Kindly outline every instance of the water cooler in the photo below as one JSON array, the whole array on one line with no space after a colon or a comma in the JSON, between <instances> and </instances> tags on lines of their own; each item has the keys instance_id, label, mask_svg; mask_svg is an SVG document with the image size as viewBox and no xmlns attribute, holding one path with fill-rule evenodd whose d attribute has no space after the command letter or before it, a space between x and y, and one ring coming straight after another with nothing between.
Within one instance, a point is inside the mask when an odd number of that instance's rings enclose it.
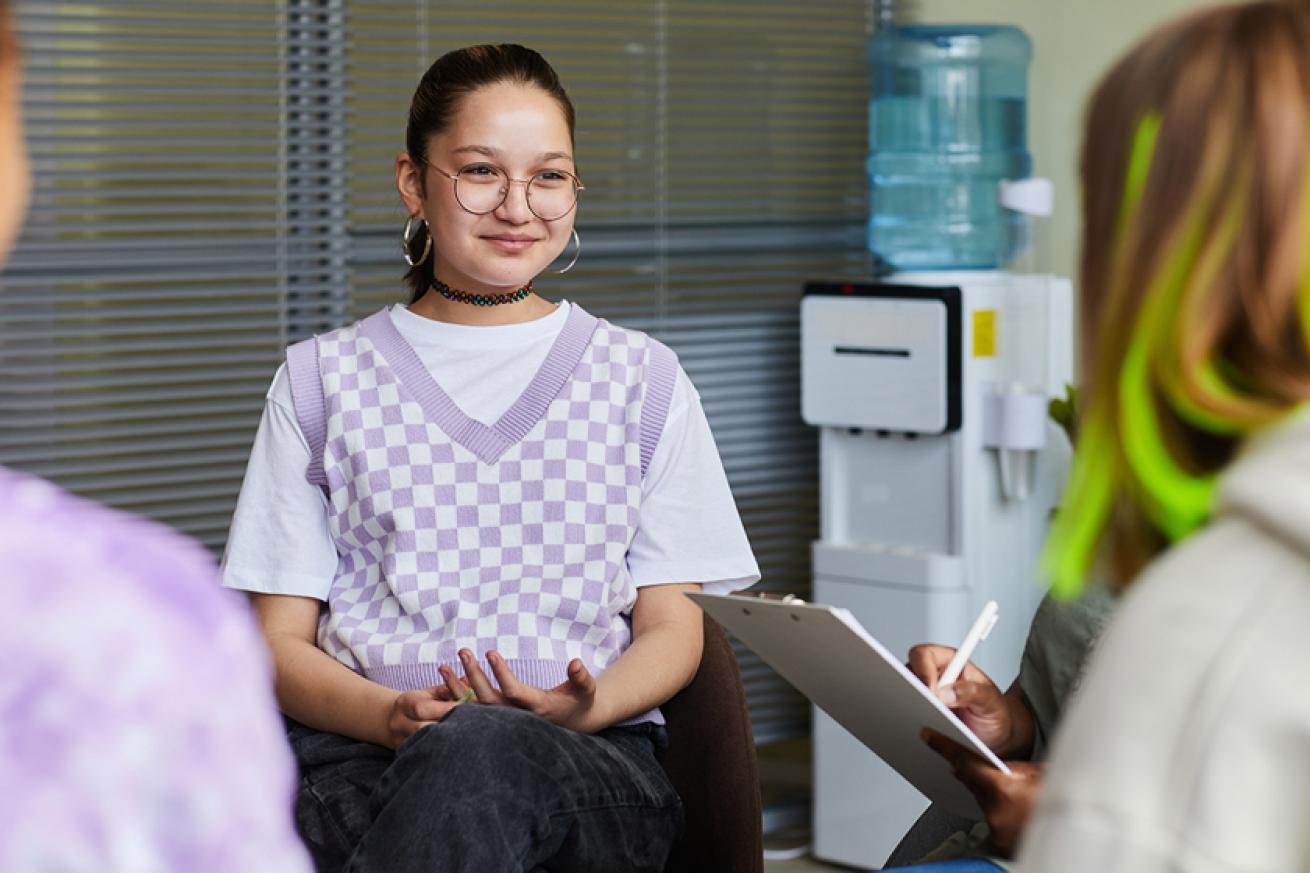
<instances>
[{"instance_id":1,"label":"water cooler","mask_svg":"<svg viewBox=\"0 0 1310 873\"><path fill-rule=\"evenodd\" d=\"M848 608L864 626L895 653L924 641L957 645L986 600L998 601L1001 619L973 659L1004 688L1015 674L1029 622L1042 594L1035 564L1051 512L1057 502L1070 452L1063 434L1046 416L1047 397L1060 394L1072 378L1071 290L1068 282L1047 276L982 273L908 274L896 283L816 283L808 286L802 304L802 410L805 421L821 428L821 538L813 544L813 600ZM928 803L920 794L836 723L816 710L814 728L815 856L870 869L879 866Z\"/></svg>"},{"instance_id":2,"label":"water cooler","mask_svg":"<svg viewBox=\"0 0 1310 873\"><path fill-rule=\"evenodd\" d=\"M888 274L875 281L827 281L808 284L801 304L802 416L821 431L821 538L813 544L813 600L844 607L893 652L904 652L921 641L957 645L986 600L999 602L1000 620L973 659L1004 688L1014 678L1031 616L1043 593L1036 560L1071 457L1065 434L1046 415L1047 402L1073 381L1072 288L1064 278L1006 270L1030 244L1026 214L1049 210L1049 185L1030 179L1025 127L1027 38L1014 27L888 27L870 40L870 248ZM818 858L870 869L880 866L927 804L926 799L830 718L814 712L814 853Z\"/></svg>"}]
</instances>

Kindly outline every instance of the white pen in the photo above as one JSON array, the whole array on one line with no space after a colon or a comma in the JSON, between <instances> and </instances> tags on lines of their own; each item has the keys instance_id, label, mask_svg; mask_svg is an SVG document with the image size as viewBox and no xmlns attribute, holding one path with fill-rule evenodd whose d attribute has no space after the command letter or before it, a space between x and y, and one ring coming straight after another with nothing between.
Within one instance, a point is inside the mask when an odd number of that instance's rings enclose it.
<instances>
[{"instance_id":1,"label":"white pen","mask_svg":"<svg viewBox=\"0 0 1310 873\"><path fill-rule=\"evenodd\" d=\"M986 638L998 619L998 604L994 601L987 601L953 657L939 678L937 684L939 688L950 685L957 680L979 642Z\"/></svg>"}]
</instances>

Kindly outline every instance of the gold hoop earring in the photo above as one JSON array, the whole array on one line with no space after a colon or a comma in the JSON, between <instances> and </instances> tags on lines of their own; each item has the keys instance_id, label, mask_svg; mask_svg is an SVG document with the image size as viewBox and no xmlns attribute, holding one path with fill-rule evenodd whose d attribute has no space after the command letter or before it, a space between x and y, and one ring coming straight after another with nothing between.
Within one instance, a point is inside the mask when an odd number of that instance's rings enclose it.
<instances>
[{"instance_id":1,"label":"gold hoop earring","mask_svg":"<svg viewBox=\"0 0 1310 873\"><path fill-rule=\"evenodd\" d=\"M577 261L581 250L580 239L575 226L571 231L572 238L575 245L575 253L572 259L566 267L555 272L562 274L566 273L573 268Z\"/></svg>"},{"instance_id":2,"label":"gold hoop earring","mask_svg":"<svg viewBox=\"0 0 1310 873\"><path fill-rule=\"evenodd\" d=\"M407 219L402 232L401 250L406 263L411 267L421 266L431 254L432 242L430 228L426 220L421 219L425 232L425 241L422 255L417 259L412 258L411 247L413 240L411 236L411 228L417 216L410 215Z\"/></svg>"}]
</instances>

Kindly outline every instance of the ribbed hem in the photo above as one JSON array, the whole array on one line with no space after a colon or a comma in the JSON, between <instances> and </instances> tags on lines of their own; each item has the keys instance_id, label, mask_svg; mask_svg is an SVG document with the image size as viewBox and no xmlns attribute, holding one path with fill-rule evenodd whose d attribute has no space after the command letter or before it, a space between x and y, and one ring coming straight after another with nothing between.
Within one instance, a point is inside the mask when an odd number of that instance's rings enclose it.
<instances>
[{"instance_id":1,"label":"ribbed hem","mask_svg":"<svg viewBox=\"0 0 1310 873\"><path fill-rule=\"evenodd\" d=\"M663 430L670 406L678 368L676 356L667 346L651 338L644 381L645 393L642 402L640 429L640 472L644 479Z\"/></svg>"},{"instance_id":2,"label":"ribbed hem","mask_svg":"<svg viewBox=\"0 0 1310 873\"><path fill-rule=\"evenodd\" d=\"M398 378L424 410L429 419L451 438L488 464L496 462L505 451L524 437L545 414L551 402L567 383L590 342L598 320L577 305L572 305L566 322L536 376L516 401L495 425L490 427L467 416L444 391L397 329L385 309L361 322L360 330L379 350Z\"/></svg>"},{"instance_id":3,"label":"ribbed hem","mask_svg":"<svg viewBox=\"0 0 1310 873\"><path fill-rule=\"evenodd\" d=\"M419 664L390 665L375 667L365 667L363 673L366 678L393 689L403 691L442 685L444 680L438 671L443 662L430 662ZM507 666L521 682L540 688L549 689L565 681L567 674L567 662L535 659L506 659ZM623 721L618 725L632 725L650 722L661 725L665 723L661 711L657 708ZM485 659L480 662L483 671L495 686L495 677ZM461 676L464 672L461 664L457 661L443 663Z\"/></svg>"},{"instance_id":4,"label":"ribbed hem","mask_svg":"<svg viewBox=\"0 0 1310 873\"><path fill-rule=\"evenodd\" d=\"M598 319L583 310L580 306L572 305L568 318L553 346L536 375L514 404L505 412L493 428L512 444L524 438L546 412L550 404L565 386L583 356L598 323Z\"/></svg>"},{"instance_id":5,"label":"ribbed hem","mask_svg":"<svg viewBox=\"0 0 1310 873\"><path fill-rule=\"evenodd\" d=\"M328 486L323 460L326 438L326 408L320 371L317 338L313 338L289 346L287 353L287 369L294 410L303 435L309 447L311 455L306 472L306 480L326 493Z\"/></svg>"}]
</instances>

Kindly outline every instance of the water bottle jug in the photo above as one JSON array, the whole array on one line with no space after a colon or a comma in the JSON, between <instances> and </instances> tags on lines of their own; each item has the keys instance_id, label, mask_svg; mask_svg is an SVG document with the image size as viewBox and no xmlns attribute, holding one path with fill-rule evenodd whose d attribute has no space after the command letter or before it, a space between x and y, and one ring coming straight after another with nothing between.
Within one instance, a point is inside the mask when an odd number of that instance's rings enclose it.
<instances>
[{"instance_id":1,"label":"water bottle jug","mask_svg":"<svg viewBox=\"0 0 1310 873\"><path fill-rule=\"evenodd\" d=\"M871 199L868 243L875 256L898 270L981 268L1002 268L1028 244L1028 219L1000 205L997 192L1000 181L1028 177L1032 169L1026 134L1027 70L1032 54L1032 43L1020 28L1000 25L904 25L881 28L867 43L871 80L868 171Z\"/></svg>"}]
</instances>

